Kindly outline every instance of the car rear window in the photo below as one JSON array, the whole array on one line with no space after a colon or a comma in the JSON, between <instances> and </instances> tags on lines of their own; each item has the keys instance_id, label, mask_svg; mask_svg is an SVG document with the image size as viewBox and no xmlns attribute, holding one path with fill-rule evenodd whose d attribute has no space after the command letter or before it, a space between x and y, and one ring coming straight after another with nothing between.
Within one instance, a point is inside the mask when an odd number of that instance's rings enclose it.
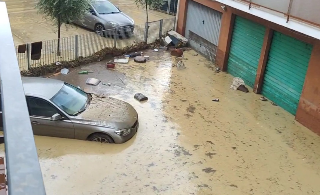
<instances>
[{"instance_id":1,"label":"car rear window","mask_svg":"<svg viewBox=\"0 0 320 195\"><path fill-rule=\"evenodd\" d=\"M119 11L116 6L115 6L111 3L108 1L98 0L100 1L93 1L92 4L95 10L100 14L106 14L115 13L119 13Z\"/></svg>"}]
</instances>

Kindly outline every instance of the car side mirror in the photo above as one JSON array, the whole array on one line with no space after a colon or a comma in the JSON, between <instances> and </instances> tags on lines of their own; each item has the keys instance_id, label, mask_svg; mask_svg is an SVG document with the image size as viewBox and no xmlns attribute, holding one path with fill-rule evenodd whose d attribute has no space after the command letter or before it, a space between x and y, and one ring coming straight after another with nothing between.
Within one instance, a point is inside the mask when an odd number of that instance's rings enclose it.
<instances>
[{"instance_id":1,"label":"car side mirror","mask_svg":"<svg viewBox=\"0 0 320 195\"><path fill-rule=\"evenodd\" d=\"M91 10L89 11L91 14L96 16L96 14L94 10Z\"/></svg>"},{"instance_id":2,"label":"car side mirror","mask_svg":"<svg viewBox=\"0 0 320 195\"><path fill-rule=\"evenodd\" d=\"M62 116L60 114L57 113L55 114L51 117L52 122L53 121L58 121L62 119Z\"/></svg>"}]
</instances>

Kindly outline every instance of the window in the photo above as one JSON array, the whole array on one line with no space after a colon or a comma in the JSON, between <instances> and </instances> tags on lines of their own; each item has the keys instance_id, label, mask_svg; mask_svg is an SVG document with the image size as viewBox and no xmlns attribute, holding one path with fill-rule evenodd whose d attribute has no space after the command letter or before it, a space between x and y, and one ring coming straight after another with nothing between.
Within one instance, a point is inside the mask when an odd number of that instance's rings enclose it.
<instances>
[{"instance_id":1,"label":"window","mask_svg":"<svg viewBox=\"0 0 320 195\"><path fill-rule=\"evenodd\" d=\"M52 104L45 100L39 98L31 97L27 97L27 100L29 111L30 116L39 116L48 117L52 117L54 114L59 113L58 109L55 108Z\"/></svg>"},{"instance_id":2,"label":"window","mask_svg":"<svg viewBox=\"0 0 320 195\"><path fill-rule=\"evenodd\" d=\"M120 12L117 7L116 7L111 3L108 1L102 0L98 0L100 1L93 1L93 6L99 14L107 14L118 13Z\"/></svg>"},{"instance_id":3,"label":"window","mask_svg":"<svg viewBox=\"0 0 320 195\"><path fill-rule=\"evenodd\" d=\"M65 84L61 89L51 100L53 103L69 115L73 116L78 114L86 109L87 101L88 101L88 97L86 93L80 89L72 85L65 83Z\"/></svg>"}]
</instances>

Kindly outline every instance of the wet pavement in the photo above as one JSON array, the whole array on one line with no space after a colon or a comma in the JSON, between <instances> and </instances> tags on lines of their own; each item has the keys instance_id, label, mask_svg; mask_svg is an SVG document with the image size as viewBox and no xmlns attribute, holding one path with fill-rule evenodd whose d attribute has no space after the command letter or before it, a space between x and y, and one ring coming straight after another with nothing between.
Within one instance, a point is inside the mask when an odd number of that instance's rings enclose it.
<instances>
[{"instance_id":1,"label":"wet pavement","mask_svg":"<svg viewBox=\"0 0 320 195\"><path fill-rule=\"evenodd\" d=\"M148 51L151 60L144 64L139 64L132 61L128 64L117 64L115 70L106 70L104 61L72 70L68 75L59 75L54 77L80 86L87 91L118 98L132 104L139 114L140 127L135 137L122 145L114 145L75 140L35 136L41 166L48 195L65 194L71 195L142 194L172 194L179 195L192 194L196 195L228 194L246 195L251 194L288 194L292 195L313 194L320 194L319 176L320 168L320 138L294 120L294 116L267 101L259 100L260 96L252 92L246 93L230 89L233 77L225 73L215 73L212 64L192 50L185 52L185 70L179 70L172 66L170 54L162 50L158 52ZM89 86L84 83L89 76L102 80L99 86ZM140 92L150 99L142 104L133 98L134 94ZM79 70L89 70L94 72L87 75L78 75ZM220 98L219 102L211 101L216 98ZM102 83L110 83L111 87Z\"/></svg>"}]
</instances>

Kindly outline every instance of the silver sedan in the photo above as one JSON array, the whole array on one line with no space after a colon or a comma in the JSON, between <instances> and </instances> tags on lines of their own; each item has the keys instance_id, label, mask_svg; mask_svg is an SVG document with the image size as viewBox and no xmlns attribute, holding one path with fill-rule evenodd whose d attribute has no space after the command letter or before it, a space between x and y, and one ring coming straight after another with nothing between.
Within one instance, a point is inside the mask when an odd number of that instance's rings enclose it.
<instances>
[{"instance_id":1,"label":"silver sedan","mask_svg":"<svg viewBox=\"0 0 320 195\"><path fill-rule=\"evenodd\" d=\"M116 33L120 35L126 35L128 36L133 33L134 29L134 20L124 13L122 12L115 6L110 2L106 0L92 0L90 6L90 8L82 20L74 21L72 22L89 29L93 30L102 36L103 35L113 35Z\"/></svg>"},{"instance_id":2,"label":"silver sedan","mask_svg":"<svg viewBox=\"0 0 320 195\"><path fill-rule=\"evenodd\" d=\"M138 127L138 115L135 109L128 103L112 98L101 98L93 96L74 86L59 80L44 78L23 77L22 80L27 102L33 131L35 135L58 137L93 141L109 143L124 143L134 136ZM0 110L0 123L1 131L3 126L2 121L2 110Z\"/></svg>"}]
</instances>

